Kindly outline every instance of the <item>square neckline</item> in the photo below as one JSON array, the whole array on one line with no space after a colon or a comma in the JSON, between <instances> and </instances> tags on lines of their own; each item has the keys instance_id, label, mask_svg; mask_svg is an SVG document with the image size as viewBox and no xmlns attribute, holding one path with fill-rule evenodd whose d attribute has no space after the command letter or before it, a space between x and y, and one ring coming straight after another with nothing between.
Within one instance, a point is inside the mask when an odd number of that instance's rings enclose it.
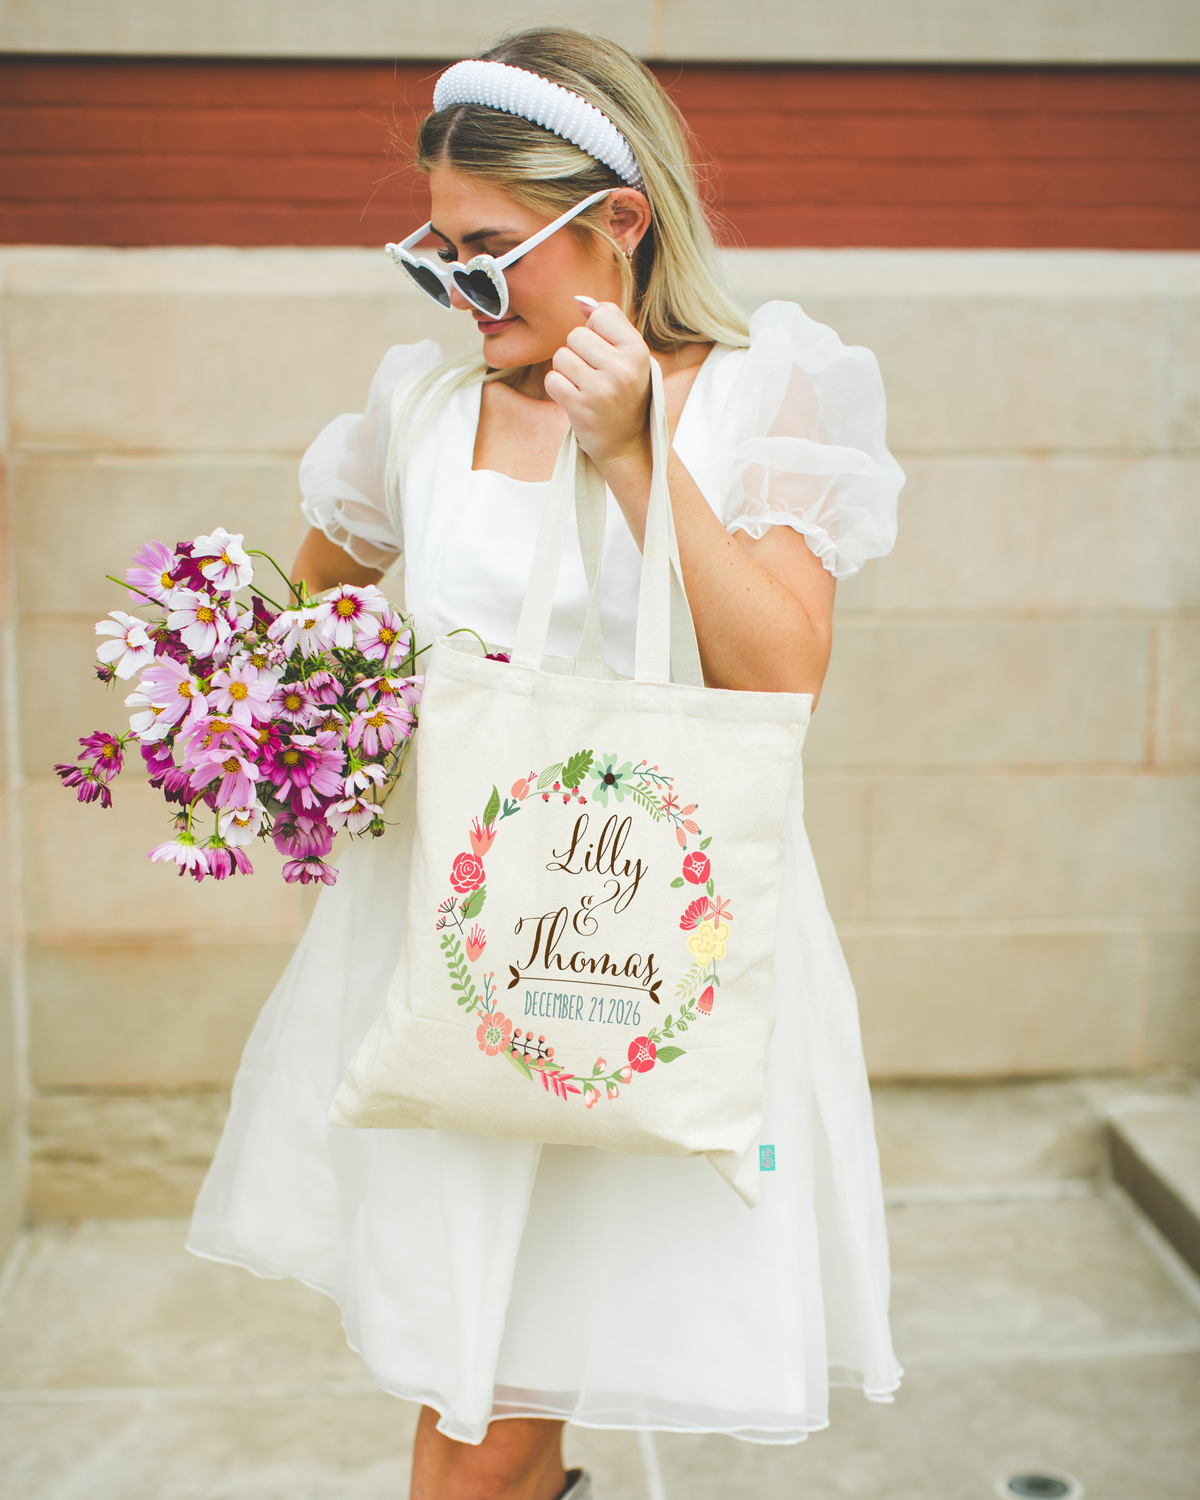
<instances>
[{"instance_id":1,"label":"square neckline","mask_svg":"<svg viewBox=\"0 0 1200 1500\"><path fill-rule=\"evenodd\" d=\"M703 380L711 377L711 368L721 362L713 358L720 353L733 352L735 346L714 343L702 362L685 398L672 440L673 449L688 418L694 395ZM472 461L467 471L470 475L485 475L492 476L509 484L532 488L547 488L551 479L536 481L522 480L492 468L475 468ZM470 452L472 460L477 440L482 398L483 380L477 385L469 388L474 392L471 414L471 433Z\"/></svg>"}]
</instances>

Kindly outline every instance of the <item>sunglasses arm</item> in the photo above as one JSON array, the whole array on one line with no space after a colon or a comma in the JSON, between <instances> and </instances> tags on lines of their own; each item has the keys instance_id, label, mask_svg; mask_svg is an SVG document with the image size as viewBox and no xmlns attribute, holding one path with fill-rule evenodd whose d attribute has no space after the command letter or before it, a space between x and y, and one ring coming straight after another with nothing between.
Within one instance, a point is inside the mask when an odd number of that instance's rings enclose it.
<instances>
[{"instance_id":1,"label":"sunglasses arm","mask_svg":"<svg viewBox=\"0 0 1200 1500\"><path fill-rule=\"evenodd\" d=\"M588 208L610 195L616 189L605 189L590 196L574 206L535 234L495 261L496 268L502 271L514 263L521 257L539 245L562 227Z\"/></svg>"}]
</instances>

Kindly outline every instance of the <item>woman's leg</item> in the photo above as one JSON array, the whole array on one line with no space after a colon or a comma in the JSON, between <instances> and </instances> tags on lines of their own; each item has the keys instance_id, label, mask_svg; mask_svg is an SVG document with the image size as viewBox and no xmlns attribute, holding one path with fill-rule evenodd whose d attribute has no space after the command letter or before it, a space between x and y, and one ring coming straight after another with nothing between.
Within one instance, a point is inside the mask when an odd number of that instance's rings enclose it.
<instances>
[{"instance_id":1,"label":"woman's leg","mask_svg":"<svg viewBox=\"0 0 1200 1500\"><path fill-rule=\"evenodd\" d=\"M451 1439L435 1430L439 1415L429 1407L422 1407L415 1440L410 1500L558 1500L567 1486L567 1478L561 1455L563 1422L549 1419L509 1418L492 1422L481 1444L473 1445Z\"/></svg>"}]
</instances>

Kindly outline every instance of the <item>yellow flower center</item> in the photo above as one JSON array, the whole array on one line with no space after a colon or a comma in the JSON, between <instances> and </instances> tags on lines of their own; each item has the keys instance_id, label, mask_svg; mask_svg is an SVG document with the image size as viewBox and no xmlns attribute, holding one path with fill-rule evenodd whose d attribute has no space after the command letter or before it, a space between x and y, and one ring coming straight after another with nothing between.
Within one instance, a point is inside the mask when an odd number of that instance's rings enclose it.
<instances>
[{"instance_id":1,"label":"yellow flower center","mask_svg":"<svg viewBox=\"0 0 1200 1500\"><path fill-rule=\"evenodd\" d=\"M366 721L368 726L377 729L382 727L387 721L387 717L383 712L378 712Z\"/></svg>"},{"instance_id":2,"label":"yellow flower center","mask_svg":"<svg viewBox=\"0 0 1200 1500\"><path fill-rule=\"evenodd\" d=\"M236 566L230 558L227 552L223 551L221 555L221 561L225 563L227 566L232 567Z\"/></svg>"},{"instance_id":3,"label":"yellow flower center","mask_svg":"<svg viewBox=\"0 0 1200 1500\"><path fill-rule=\"evenodd\" d=\"M235 757L231 757L222 763L224 770L228 773L232 774L237 772L240 768L238 759Z\"/></svg>"},{"instance_id":4,"label":"yellow flower center","mask_svg":"<svg viewBox=\"0 0 1200 1500\"><path fill-rule=\"evenodd\" d=\"M113 759L116 754L116 747L111 744L106 744L103 748L102 754L105 759Z\"/></svg>"},{"instance_id":5,"label":"yellow flower center","mask_svg":"<svg viewBox=\"0 0 1200 1500\"><path fill-rule=\"evenodd\" d=\"M285 696L284 705L289 712L297 711L302 707L303 699L298 695L293 693Z\"/></svg>"},{"instance_id":6,"label":"yellow flower center","mask_svg":"<svg viewBox=\"0 0 1200 1500\"><path fill-rule=\"evenodd\" d=\"M164 590L173 587L173 581L170 572L163 572L160 576L160 583Z\"/></svg>"},{"instance_id":7,"label":"yellow flower center","mask_svg":"<svg viewBox=\"0 0 1200 1500\"><path fill-rule=\"evenodd\" d=\"M190 700L193 696L189 679L179 682L177 689L178 695Z\"/></svg>"},{"instance_id":8,"label":"yellow flower center","mask_svg":"<svg viewBox=\"0 0 1200 1500\"><path fill-rule=\"evenodd\" d=\"M248 689L245 683L239 681L235 681L230 684L229 690L230 696L237 701L247 697Z\"/></svg>"},{"instance_id":9,"label":"yellow flower center","mask_svg":"<svg viewBox=\"0 0 1200 1500\"><path fill-rule=\"evenodd\" d=\"M379 631L378 638L384 645L390 646L397 638L398 632L392 630L387 627L381 627Z\"/></svg>"},{"instance_id":10,"label":"yellow flower center","mask_svg":"<svg viewBox=\"0 0 1200 1500\"><path fill-rule=\"evenodd\" d=\"M336 612L343 618L355 616L358 607L355 599L344 597L338 600L336 607Z\"/></svg>"},{"instance_id":11,"label":"yellow flower center","mask_svg":"<svg viewBox=\"0 0 1200 1500\"><path fill-rule=\"evenodd\" d=\"M300 755L298 751L292 748L290 748L284 752L283 759L284 764L290 767L299 763L300 759Z\"/></svg>"},{"instance_id":12,"label":"yellow flower center","mask_svg":"<svg viewBox=\"0 0 1200 1500\"><path fill-rule=\"evenodd\" d=\"M197 622L208 624L215 620L215 612L210 606L202 605L196 609Z\"/></svg>"}]
</instances>

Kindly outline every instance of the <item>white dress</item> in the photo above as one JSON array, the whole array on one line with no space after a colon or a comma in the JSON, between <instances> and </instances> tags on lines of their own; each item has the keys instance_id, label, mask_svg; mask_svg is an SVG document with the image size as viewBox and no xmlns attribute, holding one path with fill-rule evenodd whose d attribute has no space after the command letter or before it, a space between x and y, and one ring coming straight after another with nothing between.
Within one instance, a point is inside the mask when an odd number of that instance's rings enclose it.
<instances>
[{"instance_id":1,"label":"white dress","mask_svg":"<svg viewBox=\"0 0 1200 1500\"><path fill-rule=\"evenodd\" d=\"M775 1156L757 1208L748 1210L702 1158L684 1161L433 1131L353 1130L328 1125L326 1113L343 1071L383 1005L402 933L412 827L408 776L388 804L402 825L351 846L247 1044L225 1133L197 1204L188 1247L269 1277L294 1277L338 1300L348 1336L383 1389L437 1408L445 1434L478 1443L494 1416L540 1414L590 1426L726 1433L757 1442L794 1442L826 1424L829 1382L859 1384L869 1398L887 1400L900 1379L888 1329L889 1270L876 1147L852 984L823 897L804 827L799 776L790 803L776 959L779 992L761 1140ZM884 446L884 397L875 360L782 302L755 314L749 351L715 347L693 382L673 445L725 525L760 536L770 524L792 525L838 578L891 548L901 473ZM366 416L340 416L317 439L300 468L306 516L361 562L387 568L403 553L406 601L421 640L466 625L493 643L513 640L547 485L471 469L481 385L457 390L388 470L391 422L415 380L441 362L435 344L392 348L373 382ZM640 555L610 495L602 615L611 666L631 676ZM567 544L547 651L574 655L585 611L586 584L576 542Z\"/></svg>"}]
</instances>

